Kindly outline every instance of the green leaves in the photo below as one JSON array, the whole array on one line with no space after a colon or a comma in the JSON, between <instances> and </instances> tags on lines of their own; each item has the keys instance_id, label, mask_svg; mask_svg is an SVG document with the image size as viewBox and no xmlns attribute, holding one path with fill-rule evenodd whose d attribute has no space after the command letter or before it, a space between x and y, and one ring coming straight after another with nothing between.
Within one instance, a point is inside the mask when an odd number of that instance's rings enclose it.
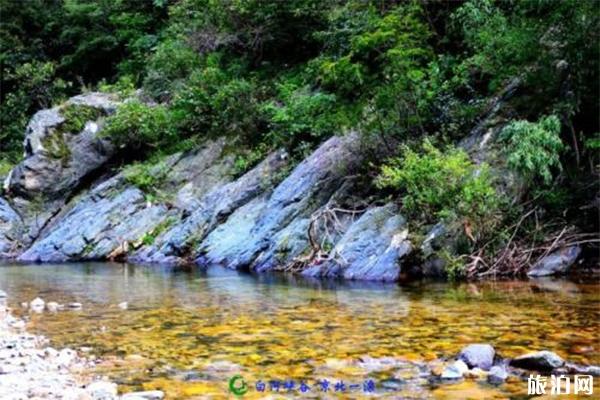
<instances>
[{"instance_id":1,"label":"green leaves","mask_svg":"<svg viewBox=\"0 0 600 400\"><path fill-rule=\"evenodd\" d=\"M157 148L177 142L177 133L173 126L172 116L164 105L159 105L151 106L143 103L138 100L132 100L125 103L118 108L115 114L108 117L102 134L111 138L118 146L146 150L153 148Z\"/></svg>"},{"instance_id":2,"label":"green leaves","mask_svg":"<svg viewBox=\"0 0 600 400\"><path fill-rule=\"evenodd\" d=\"M513 121L503 129L500 138L507 143L506 153L508 165L528 180L540 179L543 184L548 185L553 181L553 170L562 170L560 159L560 154L565 148L560 138L560 123L559 118L553 115L541 118L537 123L525 121Z\"/></svg>"},{"instance_id":3,"label":"green leaves","mask_svg":"<svg viewBox=\"0 0 600 400\"><path fill-rule=\"evenodd\" d=\"M406 212L425 221L434 222L438 219L450 220L465 219L477 229L488 230L493 223L494 215L498 210L500 200L493 185L493 179L487 164L475 165L463 150L451 147L442 152L425 139L419 152L406 147L402 150L402 156L391 160L382 166L381 171L375 183L380 188L391 188L403 194L402 201L403 207Z\"/></svg>"}]
</instances>

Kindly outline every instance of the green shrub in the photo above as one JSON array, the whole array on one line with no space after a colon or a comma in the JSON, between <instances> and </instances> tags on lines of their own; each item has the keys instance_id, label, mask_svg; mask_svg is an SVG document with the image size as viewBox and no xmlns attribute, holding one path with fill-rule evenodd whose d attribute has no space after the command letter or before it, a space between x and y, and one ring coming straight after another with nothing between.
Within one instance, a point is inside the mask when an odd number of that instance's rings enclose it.
<instances>
[{"instance_id":1,"label":"green shrub","mask_svg":"<svg viewBox=\"0 0 600 400\"><path fill-rule=\"evenodd\" d=\"M60 125L60 132L68 132L74 134L80 133L83 129L87 121L94 121L104 114L102 110L98 108L86 105L74 104L67 104L61 108L60 113L66 120Z\"/></svg>"},{"instance_id":2,"label":"green shrub","mask_svg":"<svg viewBox=\"0 0 600 400\"><path fill-rule=\"evenodd\" d=\"M178 127L185 132L207 136L217 136L221 135L236 136L247 139L256 136L260 123L260 118L257 95L261 92L251 80L230 78L227 73L216 65L211 65L195 72L187 82L186 87L177 93L173 101L172 108Z\"/></svg>"},{"instance_id":3,"label":"green shrub","mask_svg":"<svg viewBox=\"0 0 600 400\"><path fill-rule=\"evenodd\" d=\"M40 109L51 106L53 102L61 99L68 85L62 80L56 77L56 67L54 63L35 61L19 65L13 70L3 67L2 74L2 86L1 95L2 103L0 107L0 153L14 162L18 161L22 152L22 143L24 131L31 115Z\"/></svg>"},{"instance_id":4,"label":"green shrub","mask_svg":"<svg viewBox=\"0 0 600 400\"><path fill-rule=\"evenodd\" d=\"M560 138L560 120L555 116L549 116L540 119L537 123L525 121L514 121L504 128L499 137L507 143L506 153L508 165L526 179L531 180L540 179L546 185L550 184L553 178L552 169L561 170L560 153L565 148Z\"/></svg>"},{"instance_id":5,"label":"green shrub","mask_svg":"<svg viewBox=\"0 0 600 400\"><path fill-rule=\"evenodd\" d=\"M199 68L201 59L197 53L188 45L184 41L176 39L170 39L161 43L149 59L146 75L143 84L145 91L153 97L162 101L170 99L175 92L183 86L194 69Z\"/></svg>"},{"instance_id":6,"label":"green shrub","mask_svg":"<svg viewBox=\"0 0 600 400\"><path fill-rule=\"evenodd\" d=\"M475 165L462 149L450 148L443 152L432 145L429 141L425 140L422 145L422 152L416 152L408 148L404 148L402 156L391 160L383 166L375 184L381 188L391 188L403 193L402 203L405 211L427 222L433 222L437 219L449 220L466 219L476 230L487 231L492 227L501 201L493 185L493 180L487 165Z\"/></svg>"},{"instance_id":7,"label":"green shrub","mask_svg":"<svg viewBox=\"0 0 600 400\"><path fill-rule=\"evenodd\" d=\"M161 162L156 163L150 162L139 162L126 166L123 170L123 176L126 182L137 187L145 193L151 195L156 195L158 192L158 187L165 179L169 170L165 164Z\"/></svg>"},{"instance_id":8,"label":"green shrub","mask_svg":"<svg viewBox=\"0 0 600 400\"><path fill-rule=\"evenodd\" d=\"M293 83L283 82L278 87L278 99L266 102L262 105L261 110L268 122L270 140L277 145L292 146L303 140L313 140L326 137L336 133L347 123L345 114L338 104L335 95L312 90L307 86L299 86Z\"/></svg>"},{"instance_id":9,"label":"green shrub","mask_svg":"<svg viewBox=\"0 0 600 400\"><path fill-rule=\"evenodd\" d=\"M173 128L171 115L167 107L163 105L157 105L153 106L145 104L137 100L127 102L116 109L115 113L107 118L103 134L109 137L118 145L122 147L127 146L137 149L157 149L168 144L178 142L177 131Z\"/></svg>"}]
</instances>

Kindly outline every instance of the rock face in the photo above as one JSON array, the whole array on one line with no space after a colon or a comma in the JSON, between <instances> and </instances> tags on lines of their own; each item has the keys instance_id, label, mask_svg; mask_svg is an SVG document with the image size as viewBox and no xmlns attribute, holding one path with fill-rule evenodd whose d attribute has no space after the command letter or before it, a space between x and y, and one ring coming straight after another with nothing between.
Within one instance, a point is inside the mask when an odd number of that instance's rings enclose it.
<instances>
[{"instance_id":1,"label":"rock face","mask_svg":"<svg viewBox=\"0 0 600 400\"><path fill-rule=\"evenodd\" d=\"M287 158L285 152L279 151L270 155L256 167L235 181L225 182L215 185L200 198L194 210L171 229L158 238L153 245L143 249L133 256L134 260L162 263L169 263L186 262L186 257L193 258L197 255L197 247L206 236L210 232L236 210L270 188L276 178L278 171L285 166Z\"/></svg>"},{"instance_id":2,"label":"rock face","mask_svg":"<svg viewBox=\"0 0 600 400\"><path fill-rule=\"evenodd\" d=\"M495 355L495 350L490 344L471 344L462 349L458 357L459 359L463 361L471 368L479 368L486 371L492 367Z\"/></svg>"},{"instance_id":3,"label":"rock face","mask_svg":"<svg viewBox=\"0 0 600 400\"><path fill-rule=\"evenodd\" d=\"M540 351L538 352L531 353L512 359L510 362L510 366L524 369L540 371L550 371L556 368L562 367L565 363L561 357L550 351Z\"/></svg>"},{"instance_id":4,"label":"rock face","mask_svg":"<svg viewBox=\"0 0 600 400\"><path fill-rule=\"evenodd\" d=\"M329 261L324 263L313 262L305 272L307 276L389 281L398 280L401 262L412 249L407 237L406 222L394 204L364 206L353 198L357 185L351 173L361 167L365 152L358 133L329 138L286 176L289 159L284 151L276 151L241 177L234 178L234 156L225 152L225 139L205 142L197 151L170 156L159 165L149 167L149 174L161 177L154 193L145 193L126 172L100 171L115 151L111 143L100 135L104 116L111 114L119 104L111 95L92 93L71 98L65 105L38 112L28 125L25 141L26 159L11 172L6 182L7 199L0 199L0 254L26 262L55 262L85 260L126 259L134 262L179 264L193 262L203 265L219 264L230 268L269 271L287 265L312 249L308 231L313 218L344 206L344 211L332 211L336 226L330 233L326 225L317 227L317 234L322 235L327 231ZM74 124L66 115L72 115L74 107L85 107L85 119ZM91 184L95 174L102 177Z\"/></svg>"},{"instance_id":5,"label":"rock face","mask_svg":"<svg viewBox=\"0 0 600 400\"><path fill-rule=\"evenodd\" d=\"M233 268L253 268L261 270L267 270L260 264L252 264L262 252L264 257L269 253L276 253L278 244L273 239L279 231L293 224L299 224L298 219L307 218L320 207L326 204L330 198L342 184L345 178L352 170L360 165L361 158L359 150L360 143L356 134L350 134L342 137L332 137L323 144L312 154L297 166L287 178L275 188L255 222L247 238L240 238L243 242L243 246L235 257L230 260L229 266ZM289 254L290 259L297 254Z\"/></svg>"},{"instance_id":6,"label":"rock face","mask_svg":"<svg viewBox=\"0 0 600 400\"><path fill-rule=\"evenodd\" d=\"M9 257L14 253L19 245L18 241L22 235L22 219L4 198L0 197L0 258Z\"/></svg>"},{"instance_id":7,"label":"rock face","mask_svg":"<svg viewBox=\"0 0 600 400\"><path fill-rule=\"evenodd\" d=\"M91 93L70 98L64 105L40 111L33 116L26 129L24 142L25 156L24 160L12 169L6 178L3 186L5 198L21 220L18 237L14 237L15 229L12 230L11 238L13 242L8 256L13 257L38 237L40 233L65 204L66 200L87 183L87 180L113 156L114 146L100 134L104 118L115 110L119 103L114 96L101 93ZM7 236L0 233L0 247L7 247L2 236ZM4 232L3 226L0 232Z\"/></svg>"},{"instance_id":8,"label":"rock face","mask_svg":"<svg viewBox=\"0 0 600 400\"><path fill-rule=\"evenodd\" d=\"M101 183L81 198L74 199L52 228L18 258L22 261L35 261L50 262L77 260L89 260L124 257L143 239L150 240L156 229L160 228L164 229L178 218L180 210L176 208L172 209L166 202L151 203L143 191L127 182L123 172L108 180ZM168 159L164 164L154 168L169 169L168 178L164 184L173 187L184 185L187 191L208 190L226 179L233 163L229 157L218 162L224 142L210 143L196 152L184 155L179 154ZM185 174L188 180L182 179L181 170L187 170L190 163L196 166L196 175ZM180 163L186 166L181 168Z\"/></svg>"},{"instance_id":9,"label":"rock face","mask_svg":"<svg viewBox=\"0 0 600 400\"><path fill-rule=\"evenodd\" d=\"M563 274L575 263L581 252L581 248L578 246L571 246L557 251L545 257L536 263L528 273L528 276L534 277Z\"/></svg>"},{"instance_id":10,"label":"rock face","mask_svg":"<svg viewBox=\"0 0 600 400\"><path fill-rule=\"evenodd\" d=\"M303 272L304 275L330 277L342 276L347 279L394 281L398 279L400 272L400 260L410 252L411 248L410 242L406 240L407 236L406 223L403 217L397 214L397 207L391 203L384 206L372 208L363 214L357 221L353 223L335 246L332 252L333 260L319 265L313 265Z\"/></svg>"}]
</instances>

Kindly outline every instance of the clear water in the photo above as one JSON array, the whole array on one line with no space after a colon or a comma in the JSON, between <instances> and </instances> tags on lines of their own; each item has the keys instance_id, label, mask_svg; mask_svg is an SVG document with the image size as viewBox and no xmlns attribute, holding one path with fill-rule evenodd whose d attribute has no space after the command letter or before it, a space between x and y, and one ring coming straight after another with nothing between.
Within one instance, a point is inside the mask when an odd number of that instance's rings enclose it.
<instances>
[{"instance_id":1,"label":"clear water","mask_svg":"<svg viewBox=\"0 0 600 400\"><path fill-rule=\"evenodd\" d=\"M492 344L501 355L510 357L534 350L550 349L572 362L600 365L600 287L597 282L584 284L558 280L473 283L455 284L423 282L406 285L309 281L293 276L247 274L216 268L210 270L165 268L102 263L60 265L0 265L0 288L9 293L9 303L16 313L30 317L28 330L49 336L54 347L82 348L104 360L93 373L107 375L119 383L121 391L162 389L172 398L229 398L228 379L239 373L251 388L243 398L259 398L275 394L267 384L264 394L255 390L255 382L294 380L296 388L289 397L300 396L297 385L305 380L312 388L301 397L323 397L312 382L326 378L332 382L331 398L367 397L361 389L354 393L333 391L333 383L342 379L347 385L373 379L377 392L369 396L396 398L523 398L527 390L526 381L513 380L499 388L488 385L484 380L470 379L455 384L439 385L418 378L418 368L411 364L375 371L356 363L367 358L393 357L399 360L439 368L439 359L449 359L466 344L484 342ZM83 310L28 315L19 305L38 296L47 301L83 303ZM125 301L130 305L126 311L116 305Z\"/></svg>"}]
</instances>

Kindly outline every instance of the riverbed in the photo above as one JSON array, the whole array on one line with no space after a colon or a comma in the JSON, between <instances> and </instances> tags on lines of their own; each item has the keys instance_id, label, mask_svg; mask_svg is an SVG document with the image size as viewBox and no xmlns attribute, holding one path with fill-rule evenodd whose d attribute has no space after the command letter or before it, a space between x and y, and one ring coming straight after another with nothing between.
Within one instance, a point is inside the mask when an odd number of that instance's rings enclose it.
<instances>
[{"instance_id":1,"label":"riverbed","mask_svg":"<svg viewBox=\"0 0 600 400\"><path fill-rule=\"evenodd\" d=\"M163 389L168 398L228 398L230 378L239 374L250 388L243 398L259 398L275 392L269 381L295 382L289 396L318 397L316 381L326 379L332 382L330 396L349 396L348 392L335 393L334 383L343 381L347 392L353 384L357 392L351 397L372 396L418 398L518 398L527 393L527 382L514 379L498 387L474 379L448 384L432 383L419 373L453 357L464 346L471 343L491 343L502 357L513 357L535 350L552 350L570 362L600 365L600 288L598 284L562 280L510 281L454 284L435 282L415 282L403 285L309 280L286 275L255 275L218 268L211 269L155 267L102 263L75 263L58 265L0 265L0 288L9 293L9 304L16 315L29 317L28 332L47 336L57 348L70 347L103 360L92 374L107 375L123 391ZM30 313L19 305L37 297L64 304L76 302L83 304L82 310ZM382 360L396 360L393 368L371 368ZM375 384L375 393L364 393L364 386L369 380ZM302 381L310 388L300 396L298 389ZM257 390L265 382L264 393ZM287 391L282 384L278 393Z\"/></svg>"}]
</instances>

